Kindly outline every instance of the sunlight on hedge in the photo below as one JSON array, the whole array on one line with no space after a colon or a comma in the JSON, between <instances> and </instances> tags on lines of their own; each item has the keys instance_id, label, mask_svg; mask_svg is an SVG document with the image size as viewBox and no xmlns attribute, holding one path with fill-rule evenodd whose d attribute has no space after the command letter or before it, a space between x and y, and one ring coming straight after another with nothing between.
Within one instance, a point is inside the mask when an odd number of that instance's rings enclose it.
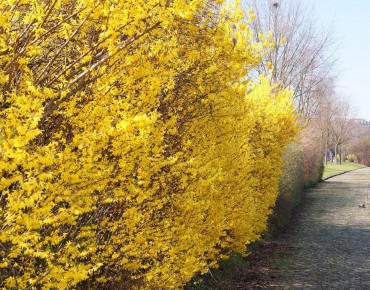
<instances>
[{"instance_id":1,"label":"sunlight on hedge","mask_svg":"<svg viewBox=\"0 0 370 290\"><path fill-rule=\"evenodd\" d=\"M291 93L271 86L268 79L262 77L254 84L247 76L260 60L263 45L254 41L242 12L229 6L201 0L105 1L72 0L68 1L19 1L5 0L0 3L0 80L2 91L0 102L0 287L7 289L51 289L92 288L99 289L128 288L161 289L181 287L197 273L206 272L233 251L245 252L247 244L257 239L266 226L266 219L277 195L283 149L297 132Z\"/></svg>"}]
</instances>

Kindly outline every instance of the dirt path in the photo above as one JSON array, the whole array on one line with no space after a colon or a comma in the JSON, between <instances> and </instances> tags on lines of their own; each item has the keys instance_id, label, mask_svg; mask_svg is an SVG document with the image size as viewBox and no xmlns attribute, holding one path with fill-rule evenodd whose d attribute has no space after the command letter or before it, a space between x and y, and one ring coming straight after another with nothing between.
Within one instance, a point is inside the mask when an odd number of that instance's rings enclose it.
<instances>
[{"instance_id":1,"label":"dirt path","mask_svg":"<svg viewBox=\"0 0 370 290\"><path fill-rule=\"evenodd\" d=\"M370 195L370 188L368 189L370 182L370 168L366 168L347 173L330 179L307 193L308 202L292 230L278 242L283 246L284 250L272 254L269 258L269 276L274 278L262 288L269 289L370 289ZM359 204L367 203L365 208L360 208Z\"/></svg>"}]
</instances>

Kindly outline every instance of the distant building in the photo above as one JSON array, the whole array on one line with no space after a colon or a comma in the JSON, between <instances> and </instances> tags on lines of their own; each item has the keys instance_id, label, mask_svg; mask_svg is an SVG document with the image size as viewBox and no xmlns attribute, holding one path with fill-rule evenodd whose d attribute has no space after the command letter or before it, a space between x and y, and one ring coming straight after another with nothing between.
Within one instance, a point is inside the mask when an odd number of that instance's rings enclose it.
<instances>
[{"instance_id":1,"label":"distant building","mask_svg":"<svg viewBox=\"0 0 370 290\"><path fill-rule=\"evenodd\" d=\"M357 125L353 132L353 137L358 138L362 137L360 136L369 135L370 133L370 121L368 121L364 119L354 119L355 124Z\"/></svg>"},{"instance_id":2,"label":"distant building","mask_svg":"<svg viewBox=\"0 0 370 290\"><path fill-rule=\"evenodd\" d=\"M356 123L362 127L370 127L370 122L364 119L354 119L355 123Z\"/></svg>"}]
</instances>

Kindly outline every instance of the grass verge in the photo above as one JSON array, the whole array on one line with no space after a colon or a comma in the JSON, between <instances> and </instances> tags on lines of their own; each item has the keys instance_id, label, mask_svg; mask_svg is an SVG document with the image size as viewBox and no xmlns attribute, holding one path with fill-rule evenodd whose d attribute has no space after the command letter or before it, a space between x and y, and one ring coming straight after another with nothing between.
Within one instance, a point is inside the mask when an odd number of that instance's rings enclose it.
<instances>
[{"instance_id":1,"label":"grass verge","mask_svg":"<svg viewBox=\"0 0 370 290\"><path fill-rule=\"evenodd\" d=\"M335 175L340 173L366 167L364 165L351 162L343 162L342 164L338 164L333 162L328 162L324 169L323 178L324 179Z\"/></svg>"}]
</instances>

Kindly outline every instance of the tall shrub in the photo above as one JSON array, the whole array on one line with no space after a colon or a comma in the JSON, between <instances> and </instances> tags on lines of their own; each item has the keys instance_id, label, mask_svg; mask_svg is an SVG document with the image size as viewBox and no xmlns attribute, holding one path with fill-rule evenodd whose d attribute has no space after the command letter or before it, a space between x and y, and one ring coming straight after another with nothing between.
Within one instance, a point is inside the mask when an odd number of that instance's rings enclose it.
<instances>
[{"instance_id":1,"label":"tall shrub","mask_svg":"<svg viewBox=\"0 0 370 290\"><path fill-rule=\"evenodd\" d=\"M304 153L300 143L298 142L292 142L285 151L283 157L283 166L281 178L279 184L279 194L274 207L273 212L269 219L269 234L275 234L288 225L292 217L293 212L301 203L302 190L304 186L304 180L303 159Z\"/></svg>"},{"instance_id":2,"label":"tall shrub","mask_svg":"<svg viewBox=\"0 0 370 290\"><path fill-rule=\"evenodd\" d=\"M279 193L269 224L270 228L269 230L270 234L274 234L288 225L294 212L302 204L302 199L303 189L314 185L321 181L323 170L323 150L322 139L320 135L320 131L315 128L311 122L298 134L299 140L291 143L284 152L282 174L279 185Z\"/></svg>"},{"instance_id":3,"label":"tall shrub","mask_svg":"<svg viewBox=\"0 0 370 290\"><path fill-rule=\"evenodd\" d=\"M254 41L240 10L226 10L219 4L203 0L105 1L74 0L64 1L19 1L5 0L0 3L0 78L2 93L0 103L0 287L11 289L39 288L48 289L95 288L99 289L126 288L162 289L180 287L196 273L205 272L232 251L244 252L247 244L257 239L266 224L267 216L276 198L283 150L297 130L290 92L278 90L265 77L253 84L247 77L250 70L260 59L261 44Z\"/></svg>"},{"instance_id":4,"label":"tall shrub","mask_svg":"<svg viewBox=\"0 0 370 290\"><path fill-rule=\"evenodd\" d=\"M312 122L305 127L300 134L300 145L302 149L303 153L302 159L303 173L303 187L310 187L315 184L321 181L323 172L324 152L323 139L321 133L316 124Z\"/></svg>"}]
</instances>

